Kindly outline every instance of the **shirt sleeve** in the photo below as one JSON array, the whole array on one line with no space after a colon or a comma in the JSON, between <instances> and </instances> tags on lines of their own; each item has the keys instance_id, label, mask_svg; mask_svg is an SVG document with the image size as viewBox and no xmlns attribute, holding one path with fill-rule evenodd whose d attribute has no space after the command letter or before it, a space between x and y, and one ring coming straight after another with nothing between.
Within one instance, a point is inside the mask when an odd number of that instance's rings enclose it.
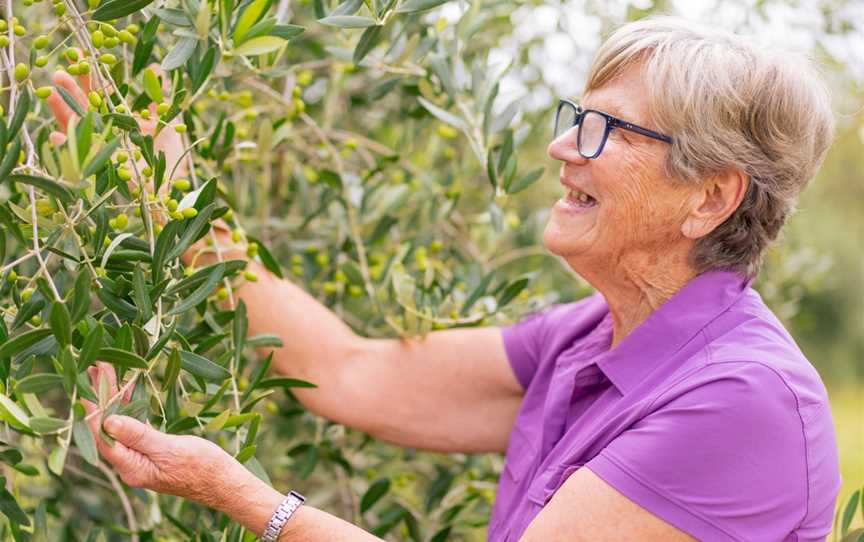
<instances>
[{"instance_id":1,"label":"shirt sleeve","mask_svg":"<svg viewBox=\"0 0 864 542\"><path fill-rule=\"evenodd\" d=\"M759 540L783 540L800 524L806 513L808 488L807 451L795 395L774 370L758 363L731 362L713 364L699 370L700 378L688 378L687 382L655 401L648 414L615 439L585 466L629 499L681 530L701 540L724 541Z\"/></svg>"},{"instance_id":2,"label":"shirt sleeve","mask_svg":"<svg viewBox=\"0 0 864 542\"><path fill-rule=\"evenodd\" d=\"M554 306L544 310L533 313L520 321L502 328L502 337L506 353L512 369L523 389L527 389L538 367L540 356L540 346L543 341L542 337L546 318Z\"/></svg>"}]
</instances>

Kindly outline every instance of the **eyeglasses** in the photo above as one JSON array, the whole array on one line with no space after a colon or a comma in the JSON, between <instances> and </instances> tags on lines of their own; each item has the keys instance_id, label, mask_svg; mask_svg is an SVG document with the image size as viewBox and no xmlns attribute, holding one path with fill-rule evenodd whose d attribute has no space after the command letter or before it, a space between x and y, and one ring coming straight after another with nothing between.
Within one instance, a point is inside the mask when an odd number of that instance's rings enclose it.
<instances>
[{"instance_id":1,"label":"eyeglasses","mask_svg":"<svg viewBox=\"0 0 864 542\"><path fill-rule=\"evenodd\" d=\"M620 128L668 143L673 143L671 137L620 119L607 113L591 109L584 109L580 106L566 99L560 99L555 118L554 140L578 125L577 138L577 148L581 156L587 159L595 159L601 154L609 135L613 129Z\"/></svg>"}]
</instances>

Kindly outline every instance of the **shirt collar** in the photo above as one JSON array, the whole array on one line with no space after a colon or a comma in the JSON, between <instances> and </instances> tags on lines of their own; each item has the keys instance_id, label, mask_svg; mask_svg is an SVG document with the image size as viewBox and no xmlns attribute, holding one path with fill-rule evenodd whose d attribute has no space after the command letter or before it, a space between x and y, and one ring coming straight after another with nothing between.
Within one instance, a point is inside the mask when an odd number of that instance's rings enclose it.
<instances>
[{"instance_id":1,"label":"shirt collar","mask_svg":"<svg viewBox=\"0 0 864 542\"><path fill-rule=\"evenodd\" d=\"M663 360L676 352L708 324L732 305L754 281L738 273L730 271L708 271L692 279L654 312L615 347L601 355L596 363L618 390L625 395L659 366Z\"/></svg>"}]
</instances>

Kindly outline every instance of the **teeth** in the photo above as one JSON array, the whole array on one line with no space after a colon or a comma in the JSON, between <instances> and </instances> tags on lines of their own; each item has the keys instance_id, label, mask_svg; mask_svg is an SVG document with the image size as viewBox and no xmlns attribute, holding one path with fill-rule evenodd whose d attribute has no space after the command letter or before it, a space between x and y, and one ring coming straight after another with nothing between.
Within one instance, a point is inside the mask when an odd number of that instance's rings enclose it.
<instances>
[{"instance_id":1,"label":"teeth","mask_svg":"<svg viewBox=\"0 0 864 542\"><path fill-rule=\"evenodd\" d=\"M568 192L568 197L573 200L577 201L581 203L588 203L591 197L585 193L580 191L577 189L570 189Z\"/></svg>"}]
</instances>

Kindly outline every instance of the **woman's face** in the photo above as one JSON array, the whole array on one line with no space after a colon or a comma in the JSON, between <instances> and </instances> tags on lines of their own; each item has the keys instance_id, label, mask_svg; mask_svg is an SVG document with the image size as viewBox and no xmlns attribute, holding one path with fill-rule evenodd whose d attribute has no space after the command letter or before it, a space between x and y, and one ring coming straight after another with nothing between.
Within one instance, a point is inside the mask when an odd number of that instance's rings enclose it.
<instances>
[{"instance_id":1,"label":"woman's face","mask_svg":"<svg viewBox=\"0 0 864 542\"><path fill-rule=\"evenodd\" d=\"M563 195L554 205L544 233L544 244L548 250L564 258L580 274L596 275L622 265L635 271L641 266L668 260L668 256L659 258L662 252L672 250L679 253L683 264L692 241L684 237L680 229L687 212L688 197L695 188L667 179L663 168L669 144L636 133L616 128L611 132L600 156L592 161L581 157L576 146L576 127L550 142L547 151L549 156L562 162L560 173ZM597 109L647 128L658 130L649 121L645 85L638 65L630 68L614 80L584 96L580 104L584 108ZM569 187L574 187L594 198L586 204L576 201Z\"/></svg>"}]
</instances>

